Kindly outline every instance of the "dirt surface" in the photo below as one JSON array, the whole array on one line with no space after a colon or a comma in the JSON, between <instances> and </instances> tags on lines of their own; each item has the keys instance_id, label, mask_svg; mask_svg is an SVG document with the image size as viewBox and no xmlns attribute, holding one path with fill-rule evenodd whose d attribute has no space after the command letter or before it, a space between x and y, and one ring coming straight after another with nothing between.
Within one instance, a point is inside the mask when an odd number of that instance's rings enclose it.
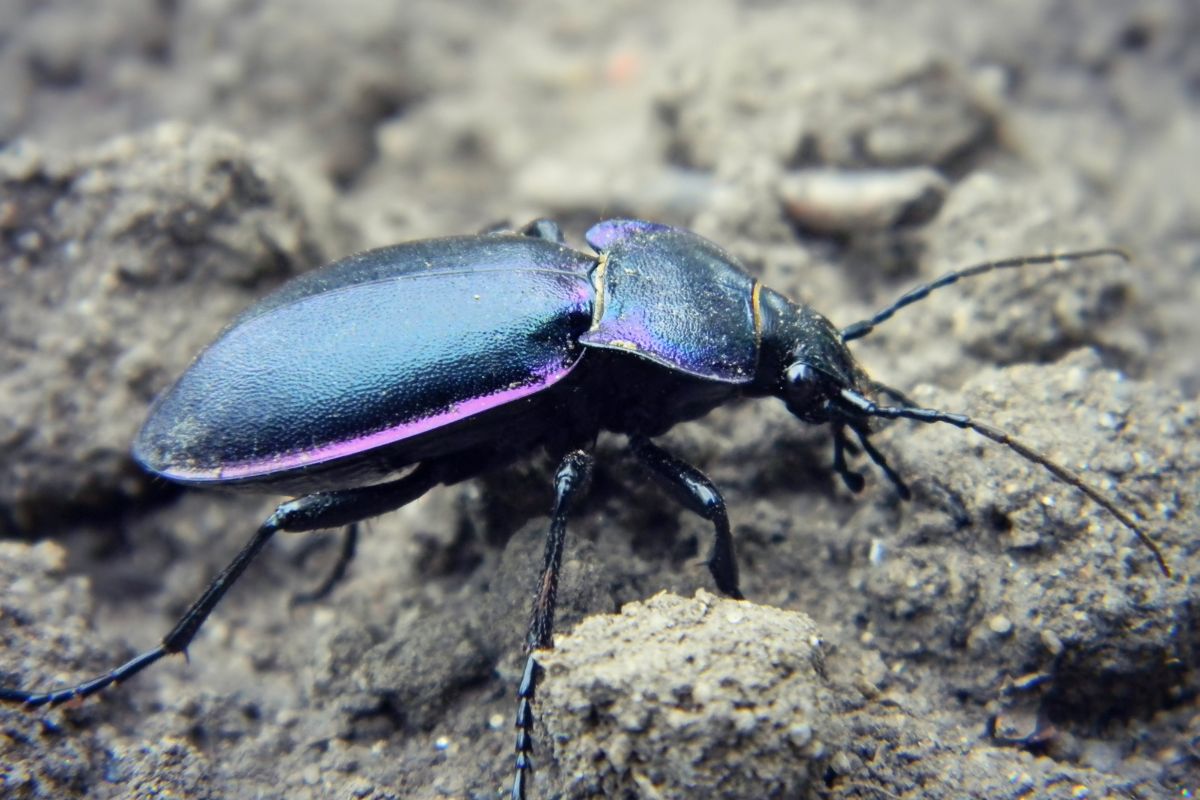
<instances>
[{"instance_id":1,"label":"dirt surface","mask_svg":"<svg viewBox=\"0 0 1200 800\"><path fill-rule=\"evenodd\" d=\"M1169 798L1200 792L1197 499L1200 489L1200 314L1200 12L1190 0L934 2L436 4L117 0L101 4L68 1L0 6L0 509L0 686L53 687L87 679L153 645L280 499L182 491L140 474L126 452L151 400L238 309L293 274L356 249L550 215L578 246L591 222L622 213L687 226L721 243L767 284L847 325L943 271L995 257L1120 243L1135 255L986 276L942 290L853 346L868 371L927 405L969 413L1003 428L1072 469L1145 523L1175 572L1166 580L1138 539L1092 502L1004 448L949 426L883 425L875 442L914 489L910 504L860 455L868 486L855 496L831 472L829 433L798 424L777 401L733 405L671 432L661 443L706 471L726 496L741 560L743 604L714 597L704 562L712 529L648 485L617 437L601 438L593 490L570 526L557 641L538 703L535 797ZM511 781L514 701L526 615L541 556L553 465L542 455L485 479L440 490L370 525L348 578L320 605L290 607L289 597L318 583L336 554L335 536L283 537L263 554L206 625L190 651L89 702L39 713L0 707L0 798L494 798Z\"/></svg>"}]
</instances>

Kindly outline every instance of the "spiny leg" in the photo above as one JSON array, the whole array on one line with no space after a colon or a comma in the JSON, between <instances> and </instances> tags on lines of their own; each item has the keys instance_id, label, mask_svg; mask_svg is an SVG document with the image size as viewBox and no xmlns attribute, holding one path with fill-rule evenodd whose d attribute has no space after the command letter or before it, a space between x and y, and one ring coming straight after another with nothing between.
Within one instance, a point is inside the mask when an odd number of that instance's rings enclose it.
<instances>
[{"instance_id":1,"label":"spiny leg","mask_svg":"<svg viewBox=\"0 0 1200 800\"><path fill-rule=\"evenodd\" d=\"M105 674L70 688L41 693L0 687L0 701L24 704L28 708L61 704L76 698L86 698L114 684L127 680L167 655L184 653L211 612L277 531L301 532L346 526L400 507L422 495L437 482L434 471L424 464L406 476L393 482L363 488L311 494L281 504L259 528L251 539L226 568L222 570L158 645Z\"/></svg>"},{"instance_id":2,"label":"spiny leg","mask_svg":"<svg viewBox=\"0 0 1200 800\"><path fill-rule=\"evenodd\" d=\"M137 656L107 673L73 687L41 693L11 688L0 688L0 701L23 704L26 708L36 708L47 704L56 706L76 698L86 698L114 684L127 680L167 655L184 651L205 619L229 588L240 576L280 527L277 518L279 514L278 509L259 529L229 565L225 567L186 612L158 646Z\"/></svg>"},{"instance_id":3,"label":"spiny leg","mask_svg":"<svg viewBox=\"0 0 1200 800\"><path fill-rule=\"evenodd\" d=\"M712 523L715 530L713 547L707 564L719 590L733 599L744 599L739 587L737 562L732 535L723 498L709 479L696 468L673 456L644 437L636 436L629 440L631 449L640 462L648 468L651 474L687 508Z\"/></svg>"},{"instance_id":4,"label":"spiny leg","mask_svg":"<svg viewBox=\"0 0 1200 800\"><path fill-rule=\"evenodd\" d=\"M594 461L592 454L581 449L569 453L562 459L555 477L555 499L545 548L544 563L533 605L526 640L527 659L517 694L518 706L515 722L517 733L515 749L515 772L511 795L512 800L525 800L528 776L532 771L532 730L534 719L532 705L540 672L534 653L538 649L553 648L553 626L557 597L558 580L565 540L567 518L574 503L587 489Z\"/></svg>"},{"instance_id":5,"label":"spiny leg","mask_svg":"<svg viewBox=\"0 0 1200 800\"><path fill-rule=\"evenodd\" d=\"M336 562L321 584L311 590L294 594L291 600L292 606L314 603L327 597L333 589L344 577L356 553L359 530L359 523L352 523L344 529L341 542L341 547Z\"/></svg>"}]
</instances>

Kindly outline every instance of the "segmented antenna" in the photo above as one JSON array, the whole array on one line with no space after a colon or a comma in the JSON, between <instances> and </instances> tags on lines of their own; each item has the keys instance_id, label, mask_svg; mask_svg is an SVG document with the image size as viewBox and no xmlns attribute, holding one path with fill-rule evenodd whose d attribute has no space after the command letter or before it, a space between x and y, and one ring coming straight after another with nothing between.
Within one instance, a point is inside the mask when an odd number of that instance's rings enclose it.
<instances>
[{"instance_id":1,"label":"segmented antenna","mask_svg":"<svg viewBox=\"0 0 1200 800\"><path fill-rule=\"evenodd\" d=\"M969 429L1016 452L1028 461L1040 465L1060 481L1077 489L1114 517L1125 527L1135 534L1152 553L1162 573L1170 579L1172 573L1159 547L1149 535L1142 531L1135 521L1112 501L1088 484L1074 472L1048 458L1002 430L964 415L933 409L908 406L880 406L857 392L843 388L840 396L857 411L867 416L889 419L903 418L925 423L944 422L963 429Z\"/></svg>"},{"instance_id":2,"label":"segmented antenna","mask_svg":"<svg viewBox=\"0 0 1200 800\"><path fill-rule=\"evenodd\" d=\"M900 309L925 298L935 290L952 284L963 278L972 277L1000 269L1020 268L1025 266L1082 260L1095 257L1108 256L1118 257L1127 262L1132 261L1129 253L1121 248L1105 247L1095 249L1054 254L1016 257L982 263L948 273L930 282L914 287L889 306L878 312L870 319L857 322L842 329L840 333L842 341L846 342L866 336L878 325L888 320Z\"/></svg>"}]
</instances>

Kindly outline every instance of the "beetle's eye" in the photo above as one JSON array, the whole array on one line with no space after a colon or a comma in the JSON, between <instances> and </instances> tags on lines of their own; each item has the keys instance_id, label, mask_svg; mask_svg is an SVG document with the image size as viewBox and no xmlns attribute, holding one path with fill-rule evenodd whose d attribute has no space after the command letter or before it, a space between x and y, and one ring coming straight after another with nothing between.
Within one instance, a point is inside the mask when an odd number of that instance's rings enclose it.
<instances>
[{"instance_id":1,"label":"beetle's eye","mask_svg":"<svg viewBox=\"0 0 1200 800\"><path fill-rule=\"evenodd\" d=\"M789 383L795 385L805 383L811 383L815 377L815 373L811 366L806 363L795 363L788 367L786 371L786 377Z\"/></svg>"},{"instance_id":2,"label":"beetle's eye","mask_svg":"<svg viewBox=\"0 0 1200 800\"><path fill-rule=\"evenodd\" d=\"M808 363L798 362L789 366L784 374L787 382L787 393L789 403L801 405L811 402L819 391L819 375Z\"/></svg>"}]
</instances>

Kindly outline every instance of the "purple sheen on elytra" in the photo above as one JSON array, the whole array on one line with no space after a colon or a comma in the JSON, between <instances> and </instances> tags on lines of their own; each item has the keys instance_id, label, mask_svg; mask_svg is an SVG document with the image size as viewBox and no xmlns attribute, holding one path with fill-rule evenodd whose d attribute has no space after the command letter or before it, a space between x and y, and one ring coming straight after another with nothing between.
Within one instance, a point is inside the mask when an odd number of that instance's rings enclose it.
<instances>
[{"instance_id":1,"label":"purple sheen on elytra","mask_svg":"<svg viewBox=\"0 0 1200 800\"><path fill-rule=\"evenodd\" d=\"M610 219L595 224L585 233L585 239L592 248L599 252L606 250L615 242L625 240L639 233L646 233L658 231L671 230L671 226L642 220L628 219Z\"/></svg>"},{"instance_id":2,"label":"purple sheen on elytra","mask_svg":"<svg viewBox=\"0 0 1200 800\"><path fill-rule=\"evenodd\" d=\"M362 436L302 451L280 455L264 460L225 465L211 470L190 470L186 468L169 467L159 471L165 477L187 482L232 481L265 476L316 465L359 454L411 438L534 394L557 382L567 375L575 365L571 364L565 369L543 375L536 382L459 402L452 410L410 421Z\"/></svg>"},{"instance_id":3,"label":"purple sheen on elytra","mask_svg":"<svg viewBox=\"0 0 1200 800\"><path fill-rule=\"evenodd\" d=\"M324 489L365 485L411 463L470 445L479 425L460 426L506 404L524 407L535 395L566 376L582 353L576 339L593 320L592 291L584 266L595 259L535 238L483 236L400 245L338 262L314 273L313 286L290 284L246 311L212 343L156 402L134 443L133 456L150 472L185 483L235 483L248 489L299 486L307 477L321 475ZM456 268L473 262L479 269Z\"/></svg>"},{"instance_id":4,"label":"purple sheen on elytra","mask_svg":"<svg viewBox=\"0 0 1200 800\"><path fill-rule=\"evenodd\" d=\"M676 371L705 378L717 377L737 381L744 377L735 370L723 370L708 362L709 354L701 347L686 347L668 340L656 338L650 330L638 320L623 320L624 324L606 326L581 335L580 342L584 345L633 353L653 362L664 365Z\"/></svg>"}]
</instances>

